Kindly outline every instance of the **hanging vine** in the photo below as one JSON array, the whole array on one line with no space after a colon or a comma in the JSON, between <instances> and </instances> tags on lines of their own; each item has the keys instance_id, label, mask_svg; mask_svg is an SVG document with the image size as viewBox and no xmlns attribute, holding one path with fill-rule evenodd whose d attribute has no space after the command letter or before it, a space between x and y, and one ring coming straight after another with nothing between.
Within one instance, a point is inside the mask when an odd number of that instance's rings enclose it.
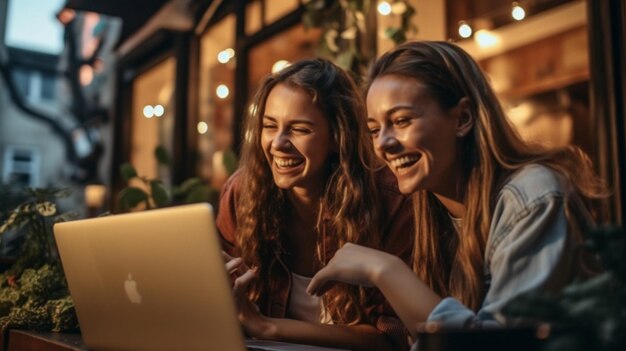
<instances>
[{"instance_id":1,"label":"hanging vine","mask_svg":"<svg viewBox=\"0 0 626 351\"><path fill-rule=\"evenodd\" d=\"M306 28L320 28L322 33L316 49L316 54L333 60L340 66L359 75L364 74L368 65L376 57L376 36L374 22L371 18L375 2L370 0L341 0L337 1L321 0L312 0L306 3L303 18L303 22ZM384 28L382 32L385 37L397 44L406 41L408 33L413 33L418 30L410 21L417 11L405 0L388 1L390 14L400 17L399 26Z\"/></svg>"}]
</instances>

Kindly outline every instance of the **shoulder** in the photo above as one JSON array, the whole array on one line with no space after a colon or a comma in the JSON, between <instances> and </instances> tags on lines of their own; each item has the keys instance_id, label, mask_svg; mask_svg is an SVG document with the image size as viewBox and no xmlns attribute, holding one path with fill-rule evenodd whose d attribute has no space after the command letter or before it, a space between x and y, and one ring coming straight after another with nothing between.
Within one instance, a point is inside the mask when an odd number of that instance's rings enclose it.
<instances>
[{"instance_id":1,"label":"shoulder","mask_svg":"<svg viewBox=\"0 0 626 351\"><path fill-rule=\"evenodd\" d=\"M225 240L233 242L237 231L237 209L236 202L237 204L239 190L242 179L242 170L238 170L226 181L221 190L219 209L216 218L216 224L220 233Z\"/></svg>"},{"instance_id":2,"label":"shoulder","mask_svg":"<svg viewBox=\"0 0 626 351\"><path fill-rule=\"evenodd\" d=\"M507 201L522 207L527 207L547 199L556 197L561 198L567 195L570 191L567 179L562 175L549 167L539 164L530 164L523 167L512 174L505 183L499 192L497 202Z\"/></svg>"},{"instance_id":3,"label":"shoulder","mask_svg":"<svg viewBox=\"0 0 626 351\"><path fill-rule=\"evenodd\" d=\"M224 184L223 188L222 189L222 193L226 191L238 191L241 185L243 175L243 171L242 169L238 169L230 176Z\"/></svg>"}]
</instances>

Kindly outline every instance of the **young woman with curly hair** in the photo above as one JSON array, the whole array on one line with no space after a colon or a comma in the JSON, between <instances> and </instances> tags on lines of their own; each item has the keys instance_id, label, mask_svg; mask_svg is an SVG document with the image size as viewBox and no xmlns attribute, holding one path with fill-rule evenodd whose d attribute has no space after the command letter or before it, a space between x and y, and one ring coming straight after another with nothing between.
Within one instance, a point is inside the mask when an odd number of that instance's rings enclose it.
<instances>
[{"instance_id":1,"label":"young woman with curly hair","mask_svg":"<svg viewBox=\"0 0 626 351\"><path fill-rule=\"evenodd\" d=\"M383 250L408 262L412 246L410 232L405 230L412 227L410 198L400 194L392 173L376 161L366 124L364 103L353 81L348 74L332 63L323 59L311 59L297 62L266 78L253 100L253 109L246 121L240 168L227 183L222 194L217 224L223 237L228 271L234 274L234 288L239 304L239 318L248 335L260 338L364 350L400 349L407 346L405 329L377 290L338 284L321 299L308 295L305 290L312 276L346 243L354 243Z\"/></svg>"}]
</instances>

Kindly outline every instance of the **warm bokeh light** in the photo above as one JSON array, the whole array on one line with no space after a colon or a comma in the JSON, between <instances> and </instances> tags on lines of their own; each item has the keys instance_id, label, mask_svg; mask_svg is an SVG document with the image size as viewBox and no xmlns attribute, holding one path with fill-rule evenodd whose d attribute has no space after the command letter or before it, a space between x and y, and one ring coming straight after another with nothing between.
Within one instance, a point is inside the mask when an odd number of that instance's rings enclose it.
<instances>
[{"instance_id":1,"label":"warm bokeh light","mask_svg":"<svg viewBox=\"0 0 626 351\"><path fill-rule=\"evenodd\" d=\"M205 134L207 133L209 128L207 123L203 121L199 122L198 122L197 126L197 130L199 134Z\"/></svg>"},{"instance_id":2,"label":"warm bokeh light","mask_svg":"<svg viewBox=\"0 0 626 351\"><path fill-rule=\"evenodd\" d=\"M482 29L484 30L479 30L475 32L474 38L479 46L484 48L488 47L495 46L499 41L498 37L491 32L492 31Z\"/></svg>"},{"instance_id":3,"label":"warm bokeh light","mask_svg":"<svg viewBox=\"0 0 626 351\"><path fill-rule=\"evenodd\" d=\"M273 64L272 69L271 68L272 73L276 73L283 69L284 68L289 66L290 65L289 61L285 60L278 60Z\"/></svg>"},{"instance_id":4,"label":"warm bokeh light","mask_svg":"<svg viewBox=\"0 0 626 351\"><path fill-rule=\"evenodd\" d=\"M524 8L517 3L515 2L514 1L511 14L514 19L518 21L520 21L524 19L526 15Z\"/></svg>"},{"instance_id":5,"label":"warm bokeh light","mask_svg":"<svg viewBox=\"0 0 626 351\"><path fill-rule=\"evenodd\" d=\"M159 117L163 116L165 111L163 106L161 105L155 105L154 108L153 113L154 111L154 116Z\"/></svg>"},{"instance_id":6,"label":"warm bokeh light","mask_svg":"<svg viewBox=\"0 0 626 351\"><path fill-rule=\"evenodd\" d=\"M221 84L217 86L216 90L216 94L219 98L224 99L228 97L229 95L229 89L225 84Z\"/></svg>"},{"instance_id":7,"label":"warm bokeh light","mask_svg":"<svg viewBox=\"0 0 626 351\"><path fill-rule=\"evenodd\" d=\"M377 8L378 11L381 15L386 16L390 14L392 10L391 6L387 1L384 1L380 2Z\"/></svg>"},{"instance_id":8,"label":"warm bokeh light","mask_svg":"<svg viewBox=\"0 0 626 351\"><path fill-rule=\"evenodd\" d=\"M58 20L64 25L66 25L72 21L75 18L76 14L75 10L68 8L63 8L57 15Z\"/></svg>"},{"instance_id":9,"label":"warm bokeh light","mask_svg":"<svg viewBox=\"0 0 626 351\"><path fill-rule=\"evenodd\" d=\"M86 185L84 191L85 202L88 207L93 208L100 208L104 202L104 198L106 194L106 186L99 184Z\"/></svg>"},{"instance_id":10,"label":"warm bokeh light","mask_svg":"<svg viewBox=\"0 0 626 351\"><path fill-rule=\"evenodd\" d=\"M219 62L224 64L229 62L235 55L235 51L231 48L227 48L227 49L220 51L217 56L217 59Z\"/></svg>"},{"instance_id":11,"label":"warm bokeh light","mask_svg":"<svg viewBox=\"0 0 626 351\"><path fill-rule=\"evenodd\" d=\"M473 31L470 25L465 22L461 22L459 26L458 32L461 37L464 38L468 38L472 35Z\"/></svg>"},{"instance_id":12,"label":"warm bokeh light","mask_svg":"<svg viewBox=\"0 0 626 351\"><path fill-rule=\"evenodd\" d=\"M391 12L395 15L400 15L404 14L407 10L407 5L403 2L396 2L392 5L391 6Z\"/></svg>"},{"instance_id":13,"label":"warm bokeh light","mask_svg":"<svg viewBox=\"0 0 626 351\"><path fill-rule=\"evenodd\" d=\"M92 66L88 64L82 64L80 68L79 75L79 79L82 86L88 86L93 81L94 75L94 71Z\"/></svg>"},{"instance_id":14,"label":"warm bokeh light","mask_svg":"<svg viewBox=\"0 0 626 351\"><path fill-rule=\"evenodd\" d=\"M143 109L143 113L144 117L148 118L152 118L154 115L154 107L150 105L146 105Z\"/></svg>"}]
</instances>

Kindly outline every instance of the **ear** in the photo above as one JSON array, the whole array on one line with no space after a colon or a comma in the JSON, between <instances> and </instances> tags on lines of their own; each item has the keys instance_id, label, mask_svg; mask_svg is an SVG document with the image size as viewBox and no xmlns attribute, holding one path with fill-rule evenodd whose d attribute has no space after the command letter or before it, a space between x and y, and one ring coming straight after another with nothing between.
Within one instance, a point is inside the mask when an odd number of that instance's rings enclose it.
<instances>
[{"instance_id":1,"label":"ear","mask_svg":"<svg viewBox=\"0 0 626 351\"><path fill-rule=\"evenodd\" d=\"M471 110L471 106L469 98L463 96L460 100L457 106L458 110L456 132L457 137L463 137L469 133L473 127L475 122L475 118Z\"/></svg>"}]
</instances>

